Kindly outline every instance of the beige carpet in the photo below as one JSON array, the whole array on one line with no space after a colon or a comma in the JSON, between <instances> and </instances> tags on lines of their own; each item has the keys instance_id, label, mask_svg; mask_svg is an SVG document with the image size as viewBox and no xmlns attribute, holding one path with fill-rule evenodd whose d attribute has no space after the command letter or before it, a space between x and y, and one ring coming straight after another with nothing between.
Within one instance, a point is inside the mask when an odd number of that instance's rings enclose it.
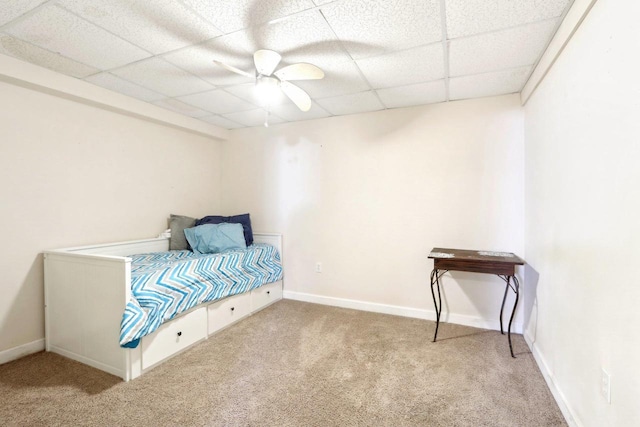
<instances>
[{"instance_id":1,"label":"beige carpet","mask_svg":"<svg viewBox=\"0 0 640 427\"><path fill-rule=\"evenodd\" d=\"M510 358L506 336L495 332L447 324L442 325L437 343L431 343L435 322L342 309L284 300L224 331L129 383L55 354L40 353L0 366L0 424L7 426L52 425L161 426L209 426L555 426L566 425L522 337L516 334L514 342L517 359Z\"/></svg>"}]
</instances>

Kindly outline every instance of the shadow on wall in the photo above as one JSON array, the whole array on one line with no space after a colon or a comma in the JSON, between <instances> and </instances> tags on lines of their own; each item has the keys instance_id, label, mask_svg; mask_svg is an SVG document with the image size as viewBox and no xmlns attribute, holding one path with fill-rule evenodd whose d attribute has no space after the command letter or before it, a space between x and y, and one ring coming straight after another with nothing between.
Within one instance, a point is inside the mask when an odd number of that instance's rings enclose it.
<instances>
[{"instance_id":1,"label":"shadow on wall","mask_svg":"<svg viewBox=\"0 0 640 427\"><path fill-rule=\"evenodd\" d=\"M38 253L33 262L26 273L19 290L15 298L10 304L6 314L0 321L0 351L33 341L44 337L44 258L42 253ZM39 336L35 337L28 337L20 336L20 331L25 330L24 325L35 323L34 318L38 319L41 323ZM39 307L41 310L35 314L31 309L36 302L40 302Z\"/></svg>"},{"instance_id":2,"label":"shadow on wall","mask_svg":"<svg viewBox=\"0 0 640 427\"><path fill-rule=\"evenodd\" d=\"M537 298L537 290L539 279L539 274L530 264L525 264L524 269L524 281L526 285L521 287L523 291L524 326L524 332L526 337L533 343L536 341L537 333L537 319L538 315Z\"/></svg>"},{"instance_id":3,"label":"shadow on wall","mask_svg":"<svg viewBox=\"0 0 640 427\"><path fill-rule=\"evenodd\" d=\"M371 143L381 141L395 141L397 138L387 138L387 136L399 131L404 135L413 122L419 123L425 120L425 110L432 107L428 106L409 107L363 113L369 120L361 119L363 124L358 130L358 139L366 140ZM305 141L320 144L320 140L309 135L308 129L315 124L322 125L322 130L339 124L340 121L347 120L352 124L355 114L346 116L338 116L294 122L290 122L263 128L267 136L280 137L286 145L293 146ZM292 125L304 124L312 126L302 128L306 132L291 132ZM305 134L304 138L299 137L301 133ZM286 129L286 133L281 131ZM328 134L333 133L329 130Z\"/></svg>"}]
</instances>

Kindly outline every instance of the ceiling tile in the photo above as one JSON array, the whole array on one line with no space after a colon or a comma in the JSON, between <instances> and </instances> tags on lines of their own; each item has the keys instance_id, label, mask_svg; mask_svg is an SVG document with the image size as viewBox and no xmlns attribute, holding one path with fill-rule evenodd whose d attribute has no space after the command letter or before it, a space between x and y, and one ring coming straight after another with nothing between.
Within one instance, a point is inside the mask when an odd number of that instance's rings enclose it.
<instances>
[{"instance_id":1,"label":"ceiling tile","mask_svg":"<svg viewBox=\"0 0 640 427\"><path fill-rule=\"evenodd\" d=\"M1 26L17 18L41 4L47 0L22 0L18 1L6 0L2 0L0 3L0 26Z\"/></svg>"},{"instance_id":2,"label":"ceiling tile","mask_svg":"<svg viewBox=\"0 0 640 427\"><path fill-rule=\"evenodd\" d=\"M252 110L234 113L224 114L223 117L250 127L255 126L263 126L266 118L266 111L260 108ZM285 121L275 114L270 114L268 121L269 125L274 124L282 123Z\"/></svg>"},{"instance_id":3,"label":"ceiling tile","mask_svg":"<svg viewBox=\"0 0 640 427\"><path fill-rule=\"evenodd\" d=\"M200 92L212 89L212 85L190 74L159 58L153 58L141 61L116 70L111 72L132 82L165 95L172 97Z\"/></svg>"},{"instance_id":4,"label":"ceiling tile","mask_svg":"<svg viewBox=\"0 0 640 427\"><path fill-rule=\"evenodd\" d=\"M192 8L222 31L226 33L254 26L258 24L277 19L315 6L310 0L219 0L215 1L205 0L183 0L183 2Z\"/></svg>"},{"instance_id":5,"label":"ceiling tile","mask_svg":"<svg viewBox=\"0 0 640 427\"><path fill-rule=\"evenodd\" d=\"M360 58L388 51L408 48L442 40L441 19L441 0L404 0L400 1L378 0L346 0L335 4L327 5L321 9L329 24L336 33L340 40L351 42L352 46L346 46L353 58Z\"/></svg>"},{"instance_id":6,"label":"ceiling tile","mask_svg":"<svg viewBox=\"0 0 640 427\"><path fill-rule=\"evenodd\" d=\"M506 30L451 41L449 49L450 76L457 76L474 74L534 64L552 36L556 21L550 20Z\"/></svg>"},{"instance_id":7,"label":"ceiling tile","mask_svg":"<svg viewBox=\"0 0 640 427\"><path fill-rule=\"evenodd\" d=\"M240 84L248 81L246 77L229 71L213 63L216 60L243 70L250 72L255 70L252 57L251 47L245 36L240 33L233 34L219 37L201 44L192 46L164 55L163 58L179 67L204 79L217 86Z\"/></svg>"},{"instance_id":8,"label":"ceiling tile","mask_svg":"<svg viewBox=\"0 0 640 427\"><path fill-rule=\"evenodd\" d=\"M220 116L216 115L210 116L199 118L199 119L213 124L220 127L227 129L234 129L241 128L245 127L245 126Z\"/></svg>"},{"instance_id":9,"label":"ceiling tile","mask_svg":"<svg viewBox=\"0 0 640 427\"><path fill-rule=\"evenodd\" d=\"M136 45L156 54L176 49L215 37L221 34L216 28L179 2L174 0L134 1L128 0L60 0L59 3L84 18Z\"/></svg>"},{"instance_id":10,"label":"ceiling tile","mask_svg":"<svg viewBox=\"0 0 640 427\"><path fill-rule=\"evenodd\" d=\"M0 35L0 53L6 54L14 57L70 76L82 78L100 71L95 68L80 63L60 55L7 35Z\"/></svg>"},{"instance_id":11,"label":"ceiling tile","mask_svg":"<svg viewBox=\"0 0 640 427\"><path fill-rule=\"evenodd\" d=\"M207 116L211 114L211 113L192 106L176 99L170 98L154 102L154 104L160 107L173 111L177 113L196 118Z\"/></svg>"},{"instance_id":12,"label":"ceiling tile","mask_svg":"<svg viewBox=\"0 0 640 427\"><path fill-rule=\"evenodd\" d=\"M255 109L256 106L245 101L220 89L218 89L186 96L180 98L180 100L187 103L198 107L204 110L217 114L224 114L234 112L245 111Z\"/></svg>"},{"instance_id":13,"label":"ceiling tile","mask_svg":"<svg viewBox=\"0 0 640 427\"><path fill-rule=\"evenodd\" d=\"M251 31L246 30L242 32L251 46L251 51L262 49L271 49L281 54L286 61L290 55L302 54L301 49L320 46L322 48L324 43L335 41L335 36L318 10L313 10L282 19L272 23L253 28Z\"/></svg>"},{"instance_id":14,"label":"ceiling tile","mask_svg":"<svg viewBox=\"0 0 640 427\"><path fill-rule=\"evenodd\" d=\"M290 49L283 53L283 58L280 66L289 65L295 63L304 62L313 64L323 69L337 66L346 62L352 62L352 59L343 46L338 40L324 40L320 41L303 44L298 47Z\"/></svg>"},{"instance_id":15,"label":"ceiling tile","mask_svg":"<svg viewBox=\"0 0 640 427\"><path fill-rule=\"evenodd\" d=\"M165 97L165 96L130 82L107 72L103 72L83 79L88 82L105 88L120 93L145 101L150 102L159 100Z\"/></svg>"},{"instance_id":16,"label":"ceiling tile","mask_svg":"<svg viewBox=\"0 0 640 427\"><path fill-rule=\"evenodd\" d=\"M375 88L391 87L435 80L444 78L444 58L442 45L439 43L359 60L355 61L371 85Z\"/></svg>"},{"instance_id":17,"label":"ceiling tile","mask_svg":"<svg viewBox=\"0 0 640 427\"><path fill-rule=\"evenodd\" d=\"M316 101L320 106L334 115L343 115L367 112L381 110L385 108L372 90L367 92L363 92L322 99Z\"/></svg>"},{"instance_id":18,"label":"ceiling tile","mask_svg":"<svg viewBox=\"0 0 640 427\"><path fill-rule=\"evenodd\" d=\"M265 107L266 103L258 98L256 94L255 87L255 83L248 83L246 84L238 85L225 88L225 92L226 91L240 98L257 106ZM269 105L280 105L291 101L281 92L279 92L275 97L269 100Z\"/></svg>"},{"instance_id":19,"label":"ceiling tile","mask_svg":"<svg viewBox=\"0 0 640 427\"><path fill-rule=\"evenodd\" d=\"M398 108L425 104L429 104L446 101L446 88L444 79L436 81L396 87L381 89L377 90L378 95L384 104L389 108Z\"/></svg>"},{"instance_id":20,"label":"ceiling tile","mask_svg":"<svg viewBox=\"0 0 640 427\"><path fill-rule=\"evenodd\" d=\"M446 4L447 24L447 32L450 39L531 23L562 15L567 6L573 0L494 0L490 1L484 0L447 0Z\"/></svg>"},{"instance_id":21,"label":"ceiling tile","mask_svg":"<svg viewBox=\"0 0 640 427\"><path fill-rule=\"evenodd\" d=\"M295 121L308 120L320 118L329 117L329 113L323 109L316 103L312 101L312 106L310 110L306 112L302 111L292 103L288 103L271 107L271 111L278 116L287 121Z\"/></svg>"},{"instance_id":22,"label":"ceiling tile","mask_svg":"<svg viewBox=\"0 0 640 427\"><path fill-rule=\"evenodd\" d=\"M451 100L474 98L507 94L519 92L525 83L530 73L532 67L528 66L516 69L452 78L449 82L449 91Z\"/></svg>"},{"instance_id":23,"label":"ceiling tile","mask_svg":"<svg viewBox=\"0 0 640 427\"><path fill-rule=\"evenodd\" d=\"M365 91L370 89L369 85L364 80L354 62L349 61L322 67L326 77L320 80L300 81L293 82L306 91L314 98L335 96Z\"/></svg>"},{"instance_id":24,"label":"ceiling tile","mask_svg":"<svg viewBox=\"0 0 640 427\"><path fill-rule=\"evenodd\" d=\"M56 6L42 8L32 15L8 26L4 31L14 36L77 61L103 70L117 67L150 56L147 52L76 16Z\"/></svg>"}]
</instances>

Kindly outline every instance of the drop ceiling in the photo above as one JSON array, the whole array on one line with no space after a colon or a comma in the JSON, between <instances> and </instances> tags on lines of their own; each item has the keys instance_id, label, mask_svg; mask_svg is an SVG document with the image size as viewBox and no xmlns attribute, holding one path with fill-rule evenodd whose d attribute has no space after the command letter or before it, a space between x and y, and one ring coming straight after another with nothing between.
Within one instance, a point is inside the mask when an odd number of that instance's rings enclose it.
<instances>
[{"instance_id":1,"label":"drop ceiling","mask_svg":"<svg viewBox=\"0 0 640 427\"><path fill-rule=\"evenodd\" d=\"M311 110L303 114L285 97L276 98L270 108L270 124L520 92L573 0L145 0L0 0L0 52L156 105L166 109L229 129L263 125L265 109L254 95L252 81L212 64L214 59L253 73L252 53L259 49L271 49L283 54L283 65L299 62L314 63L326 72L323 80L296 82L314 99Z\"/></svg>"}]
</instances>

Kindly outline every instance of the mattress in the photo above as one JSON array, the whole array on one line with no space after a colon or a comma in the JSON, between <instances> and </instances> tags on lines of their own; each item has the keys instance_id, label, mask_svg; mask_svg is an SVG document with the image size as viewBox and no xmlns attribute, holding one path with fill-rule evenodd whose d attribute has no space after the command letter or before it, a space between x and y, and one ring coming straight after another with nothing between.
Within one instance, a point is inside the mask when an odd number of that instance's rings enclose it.
<instances>
[{"instance_id":1,"label":"mattress","mask_svg":"<svg viewBox=\"0 0 640 427\"><path fill-rule=\"evenodd\" d=\"M276 248L271 245L256 243L246 249L229 251L218 254L195 254L190 251L172 251L132 255L131 273L132 295L126 306L121 323L120 346L133 348L138 345L140 338L153 332L166 321L200 304L213 301L255 289L263 285L281 280L283 272L280 256Z\"/></svg>"}]
</instances>

